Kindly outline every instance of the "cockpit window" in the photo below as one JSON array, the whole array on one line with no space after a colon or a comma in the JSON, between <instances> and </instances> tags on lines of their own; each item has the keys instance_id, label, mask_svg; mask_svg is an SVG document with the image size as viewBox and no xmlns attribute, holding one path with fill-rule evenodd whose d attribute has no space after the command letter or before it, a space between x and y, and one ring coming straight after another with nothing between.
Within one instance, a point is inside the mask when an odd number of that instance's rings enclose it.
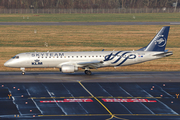
<instances>
[{"instance_id":1,"label":"cockpit window","mask_svg":"<svg viewBox=\"0 0 180 120\"><path fill-rule=\"evenodd\" d=\"M13 57L11 58L13 59L19 59L19 56L15 56Z\"/></svg>"}]
</instances>

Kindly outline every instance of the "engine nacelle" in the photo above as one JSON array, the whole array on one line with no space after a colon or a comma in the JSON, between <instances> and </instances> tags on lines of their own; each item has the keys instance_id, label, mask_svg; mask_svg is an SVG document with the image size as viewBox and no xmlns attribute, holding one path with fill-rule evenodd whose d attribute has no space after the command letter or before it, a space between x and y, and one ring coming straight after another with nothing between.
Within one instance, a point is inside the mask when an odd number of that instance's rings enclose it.
<instances>
[{"instance_id":1,"label":"engine nacelle","mask_svg":"<svg viewBox=\"0 0 180 120\"><path fill-rule=\"evenodd\" d=\"M60 69L61 72L66 73L73 73L77 71L78 71L78 67L71 65L63 65Z\"/></svg>"}]
</instances>

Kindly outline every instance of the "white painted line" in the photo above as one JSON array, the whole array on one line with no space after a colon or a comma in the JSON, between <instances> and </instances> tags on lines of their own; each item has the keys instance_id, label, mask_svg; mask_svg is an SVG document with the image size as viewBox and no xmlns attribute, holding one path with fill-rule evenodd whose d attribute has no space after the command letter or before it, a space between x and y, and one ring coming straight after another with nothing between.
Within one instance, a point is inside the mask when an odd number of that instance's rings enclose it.
<instances>
[{"instance_id":1,"label":"white painted line","mask_svg":"<svg viewBox=\"0 0 180 120\"><path fill-rule=\"evenodd\" d=\"M15 104L17 108L20 115L22 115L22 114L19 109L18 104L15 103L15 99L13 95L12 94L11 90L8 88L9 91L12 96L11 96L13 100L13 104Z\"/></svg>"},{"instance_id":2,"label":"white painted line","mask_svg":"<svg viewBox=\"0 0 180 120\"><path fill-rule=\"evenodd\" d=\"M56 101L53 97L51 93L47 88L47 87L43 85L48 93L51 97L53 100L54 101ZM63 111L66 116L67 114L63 108L64 107L60 106L57 102L55 102L58 107Z\"/></svg>"},{"instance_id":3,"label":"white painted line","mask_svg":"<svg viewBox=\"0 0 180 120\"><path fill-rule=\"evenodd\" d=\"M147 106L142 103L139 104L141 104L148 110L153 114L156 114L154 112L150 110ZM120 88L132 97L133 97L133 96L121 87Z\"/></svg>"},{"instance_id":4,"label":"white painted line","mask_svg":"<svg viewBox=\"0 0 180 120\"><path fill-rule=\"evenodd\" d=\"M175 98L175 97L171 95L162 88L163 87L158 86L161 90L162 91L173 98Z\"/></svg>"},{"instance_id":5,"label":"white painted line","mask_svg":"<svg viewBox=\"0 0 180 120\"><path fill-rule=\"evenodd\" d=\"M87 114L88 114L88 112L78 101L78 103ZM62 84L66 90L67 90L69 94L71 94L72 97L74 97L66 87L66 86L63 85L65 84Z\"/></svg>"},{"instance_id":6,"label":"white painted line","mask_svg":"<svg viewBox=\"0 0 180 120\"><path fill-rule=\"evenodd\" d=\"M27 88L26 90L27 92L33 102L37 108L41 113L43 116L43 112L39 107L31 96L31 95L28 90Z\"/></svg>"},{"instance_id":7,"label":"white painted line","mask_svg":"<svg viewBox=\"0 0 180 120\"><path fill-rule=\"evenodd\" d=\"M172 109L165 104L159 100L155 98L156 100L157 101L161 103L163 105L169 110L173 113L167 113L169 114L173 114L180 115L177 113ZM143 89L144 91L145 92L152 97L153 97L153 96ZM140 87L140 86L139 85L139 87ZM141 87L141 89L142 89L142 88Z\"/></svg>"}]
</instances>

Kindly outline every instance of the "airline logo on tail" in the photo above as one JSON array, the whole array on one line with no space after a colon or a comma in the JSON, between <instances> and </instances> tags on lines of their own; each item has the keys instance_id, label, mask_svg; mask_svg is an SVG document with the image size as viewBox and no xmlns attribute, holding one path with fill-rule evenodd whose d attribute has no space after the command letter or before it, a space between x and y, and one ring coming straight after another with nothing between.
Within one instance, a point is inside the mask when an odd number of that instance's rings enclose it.
<instances>
[{"instance_id":1,"label":"airline logo on tail","mask_svg":"<svg viewBox=\"0 0 180 120\"><path fill-rule=\"evenodd\" d=\"M166 37L165 39L164 35L159 35L159 37L158 35L156 39L158 40L155 40L155 46L156 44L160 47L164 47L166 44Z\"/></svg>"}]
</instances>

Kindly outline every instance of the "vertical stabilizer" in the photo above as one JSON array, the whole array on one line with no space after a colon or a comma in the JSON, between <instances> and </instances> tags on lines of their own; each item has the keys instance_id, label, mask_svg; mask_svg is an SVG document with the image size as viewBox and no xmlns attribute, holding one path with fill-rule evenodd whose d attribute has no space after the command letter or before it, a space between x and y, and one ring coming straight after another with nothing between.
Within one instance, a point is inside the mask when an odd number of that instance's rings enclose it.
<instances>
[{"instance_id":1,"label":"vertical stabilizer","mask_svg":"<svg viewBox=\"0 0 180 120\"><path fill-rule=\"evenodd\" d=\"M147 46L139 50L140 51L164 51L167 43L168 35L170 27L171 26L164 26L157 34Z\"/></svg>"}]
</instances>

